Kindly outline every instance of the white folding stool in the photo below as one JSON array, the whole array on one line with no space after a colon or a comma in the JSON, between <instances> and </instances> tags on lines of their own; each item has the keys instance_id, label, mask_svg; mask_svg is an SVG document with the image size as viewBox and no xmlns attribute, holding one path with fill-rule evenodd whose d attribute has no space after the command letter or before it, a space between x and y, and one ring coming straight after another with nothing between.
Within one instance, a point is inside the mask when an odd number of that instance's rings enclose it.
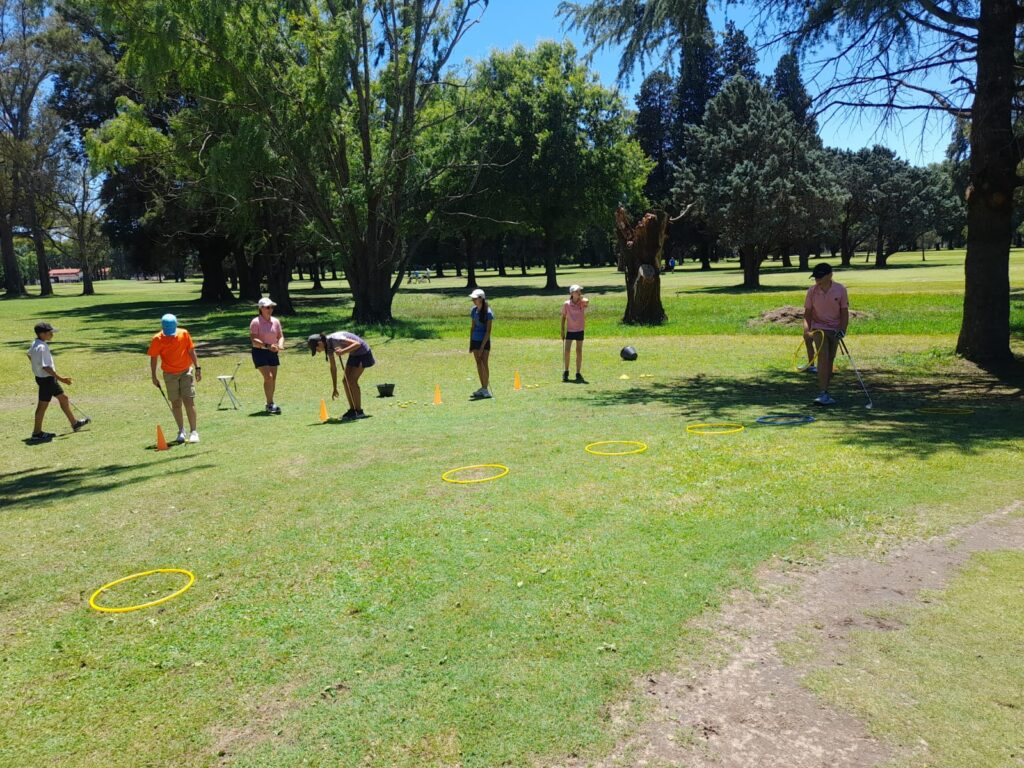
<instances>
[{"instance_id":1,"label":"white folding stool","mask_svg":"<svg viewBox=\"0 0 1024 768\"><path fill-rule=\"evenodd\" d=\"M241 364L241 360L239 360L234 371L231 375L221 375L216 378L224 385L224 392L218 402L218 409L220 408L226 394L233 406L237 410L241 404L232 391L231 387L234 386L237 393L237 385L235 382L235 376Z\"/></svg>"}]
</instances>

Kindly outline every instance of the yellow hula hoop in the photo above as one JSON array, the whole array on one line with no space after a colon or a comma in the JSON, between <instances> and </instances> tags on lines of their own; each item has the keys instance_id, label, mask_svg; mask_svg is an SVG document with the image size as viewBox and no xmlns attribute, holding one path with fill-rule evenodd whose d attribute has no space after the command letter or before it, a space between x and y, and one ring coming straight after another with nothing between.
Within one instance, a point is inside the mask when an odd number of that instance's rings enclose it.
<instances>
[{"instance_id":1,"label":"yellow hula hoop","mask_svg":"<svg viewBox=\"0 0 1024 768\"><path fill-rule=\"evenodd\" d=\"M811 361L803 364L799 362L801 353L806 353L805 341L802 337L800 343L795 352L792 359L793 365L796 371L803 371L811 365L816 365L822 345L820 342L814 346L815 352ZM824 336L824 332L820 329L814 329L812 332L812 337L816 334L820 334L823 342Z\"/></svg>"},{"instance_id":2,"label":"yellow hula hoop","mask_svg":"<svg viewBox=\"0 0 1024 768\"><path fill-rule=\"evenodd\" d=\"M647 450L648 446L644 443L640 441L624 440L608 440L595 442L585 446L584 450L592 455L603 456L619 456L637 454L641 453ZM602 446L605 445L633 445L638 447L630 450L620 451L605 451L591 450L596 446Z\"/></svg>"},{"instance_id":3,"label":"yellow hula hoop","mask_svg":"<svg viewBox=\"0 0 1024 768\"><path fill-rule=\"evenodd\" d=\"M116 580L102 586L93 593L89 601L89 606L97 611L107 613L125 613L159 605L179 596L185 592L194 584L196 577L192 572L183 569L173 568L160 568L133 574ZM115 586L128 581L148 576L157 573L178 573L188 576L188 582L182 587L176 591L156 600L131 606L117 607L102 606L96 603L96 599L105 591Z\"/></svg>"},{"instance_id":4,"label":"yellow hula hoop","mask_svg":"<svg viewBox=\"0 0 1024 768\"><path fill-rule=\"evenodd\" d=\"M441 477L443 481L456 484L474 484L488 482L496 480L508 474L510 470L507 466L496 464L481 464L461 467L449 470L443 473ZM502 471L492 476L486 478L465 480L454 479L450 476L456 473L468 470L482 468L494 468Z\"/></svg>"},{"instance_id":5,"label":"yellow hula hoop","mask_svg":"<svg viewBox=\"0 0 1024 768\"><path fill-rule=\"evenodd\" d=\"M924 407L916 409L919 413L949 415L969 415L974 413L974 409L967 407L943 406L934 406L930 407Z\"/></svg>"},{"instance_id":6,"label":"yellow hula hoop","mask_svg":"<svg viewBox=\"0 0 1024 768\"><path fill-rule=\"evenodd\" d=\"M741 432L745 430L745 426L741 424L722 422L716 423L703 423L690 425L686 427L686 431L691 434L706 435L726 435Z\"/></svg>"}]
</instances>

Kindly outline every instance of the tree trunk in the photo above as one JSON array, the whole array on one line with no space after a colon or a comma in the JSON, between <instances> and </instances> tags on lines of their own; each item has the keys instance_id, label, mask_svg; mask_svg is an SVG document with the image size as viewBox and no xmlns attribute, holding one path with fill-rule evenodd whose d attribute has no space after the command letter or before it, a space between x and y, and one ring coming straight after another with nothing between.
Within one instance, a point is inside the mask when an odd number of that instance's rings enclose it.
<instances>
[{"instance_id":1,"label":"tree trunk","mask_svg":"<svg viewBox=\"0 0 1024 768\"><path fill-rule=\"evenodd\" d=\"M205 303L211 303L218 304L226 302L232 302L236 299L228 287L223 265L227 252L227 241L223 238L197 238L194 242L199 261L202 274L202 283L199 301Z\"/></svg>"},{"instance_id":2,"label":"tree trunk","mask_svg":"<svg viewBox=\"0 0 1024 768\"><path fill-rule=\"evenodd\" d=\"M616 212L616 233L618 238L627 294L627 303L623 318L625 324L660 325L667 319L660 297L660 286L661 256L668 219L664 212L645 214L637 224L633 226L624 207L620 206Z\"/></svg>"},{"instance_id":3,"label":"tree trunk","mask_svg":"<svg viewBox=\"0 0 1024 768\"><path fill-rule=\"evenodd\" d=\"M790 251L790 245L784 245L780 250L781 255L782 259L782 266L785 268L791 268L793 267ZM801 251L802 254L802 248Z\"/></svg>"},{"instance_id":4,"label":"tree trunk","mask_svg":"<svg viewBox=\"0 0 1024 768\"><path fill-rule=\"evenodd\" d=\"M33 205L29 213L31 217L31 235L36 256L40 288L40 296L48 296L53 294L53 290L49 276L49 269L44 240L44 234L38 220L38 216Z\"/></svg>"},{"instance_id":5,"label":"tree trunk","mask_svg":"<svg viewBox=\"0 0 1024 768\"><path fill-rule=\"evenodd\" d=\"M503 277L507 277L507 273L505 263L505 239L503 236L497 245L496 257L498 276Z\"/></svg>"},{"instance_id":6,"label":"tree trunk","mask_svg":"<svg viewBox=\"0 0 1024 768\"><path fill-rule=\"evenodd\" d=\"M463 233L464 252L466 264L467 279L466 290L472 290L478 287L476 280L476 263L478 247L477 241L472 233L467 231Z\"/></svg>"},{"instance_id":7,"label":"tree trunk","mask_svg":"<svg viewBox=\"0 0 1024 768\"><path fill-rule=\"evenodd\" d=\"M883 233L880 230L877 234L876 243L876 250L874 268L884 268L887 264L887 259L889 254L885 252L884 246L885 242Z\"/></svg>"},{"instance_id":8,"label":"tree trunk","mask_svg":"<svg viewBox=\"0 0 1024 768\"><path fill-rule=\"evenodd\" d=\"M760 262L756 250L753 246L746 245L740 248L741 261L743 272L743 282L742 287L749 289L755 289L760 287L759 274Z\"/></svg>"},{"instance_id":9,"label":"tree trunk","mask_svg":"<svg viewBox=\"0 0 1024 768\"><path fill-rule=\"evenodd\" d=\"M799 269L802 271L809 271L810 250L805 246L801 246L799 250Z\"/></svg>"},{"instance_id":10,"label":"tree trunk","mask_svg":"<svg viewBox=\"0 0 1024 768\"><path fill-rule=\"evenodd\" d=\"M850 267L854 255L853 244L850 237L849 230L850 228L848 223L844 221L841 226L840 237L840 262L843 267Z\"/></svg>"},{"instance_id":11,"label":"tree trunk","mask_svg":"<svg viewBox=\"0 0 1024 768\"><path fill-rule=\"evenodd\" d=\"M81 252L79 261L81 265L83 278L83 289L81 295L86 296L95 295L95 291L91 271L91 267L87 255Z\"/></svg>"},{"instance_id":12,"label":"tree trunk","mask_svg":"<svg viewBox=\"0 0 1024 768\"><path fill-rule=\"evenodd\" d=\"M714 246L714 242L711 237L707 237L699 247L699 255L701 266L701 271L711 271L711 259Z\"/></svg>"},{"instance_id":13,"label":"tree trunk","mask_svg":"<svg viewBox=\"0 0 1024 768\"><path fill-rule=\"evenodd\" d=\"M313 283L312 287L314 291L323 291L324 289L322 282L323 276L322 266L319 260L319 255L317 250L313 250L313 259L311 267L311 275Z\"/></svg>"},{"instance_id":14,"label":"tree trunk","mask_svg":"<svg viewBox=\"0 0 1024 768\"><path fill-rule=\"evenodd\" d=\"M7 297L19 297L25 295L26 291L22 279L13 240L13 232L10 220L7 215L0 215L0 249L3 259L5 278L5 288Z\"/></svg>"},{"instance_id":15,"label":"tree trunk","mask_svg":"<svg viewBox=\"0 0 1024 768\"><path fill-rule=\"evenodd\" d=\"M348 268L347 275L353 297L353 311L352 318L355 322L365 324L385 324L393 322L392 303L393 297L391 277L393 261L378 252L370 253L367 244L361 244L362 248L367 249L363 253L355 252Z\"/></svg>"},{"instance_id":16,"label":"tree trunk","mask_svg":"<svg viewBox=\"0 0 1024 768\"><path fill-rule=\"evenodd\" d=\"M295 311L290 296L290 289L291 269L290 265L279 263L276 267L271 269L267 277L269 296L276 304L275 312L280 315L294 315ZM279 257L278 261L282 261L284 257Z\"/></svg>"},{"instance_id":17,"label":"tree trunk","mask_svg":"<svg viewBox=\"0 0 1024 768\"><path fill-rule=\"evenodd\" d=\"M253 265L249 264L241 248L236 251L236 261L239 280L239 300L255 303L261 298L261 276L260 259L258 255L253 254Z\"/></svg>"},{"instance_id":18,"label":"tree trunk","mask_svg":"<svg viewBox=\"0 0 1024 768\"><path fill-rule=\"evenodd\" d=\"M1014 71L1018 5L1012 0L981 0L977 41L975 99L972 107L970 181L966 195L968 227L963 317L956 352L982 366L997 367L1011 362L1009 298L1009 249L1012 237L1013 195L1017 184L1016 167L1019 161L1012 121L1012 110L1016 81Z\"/></svg>"},{"instance_id":19,"label":"tree trunk","mask_svg":"<svg viewBox=\"0 0 1024 768\"><path fill-rule=\"evenodd\" d=\"M544 229L544 257L545 275L546 279L544 289L546 291L555 291L560 290L557 279L558 244L550 230Z\"/></svg>"}]
</instances>

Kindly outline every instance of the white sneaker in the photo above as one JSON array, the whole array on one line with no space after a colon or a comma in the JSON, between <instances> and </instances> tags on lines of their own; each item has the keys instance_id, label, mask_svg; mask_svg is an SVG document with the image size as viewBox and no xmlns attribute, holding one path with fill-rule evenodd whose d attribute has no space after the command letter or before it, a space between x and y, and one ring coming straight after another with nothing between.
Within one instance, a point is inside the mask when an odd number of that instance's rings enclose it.
<instances>
[{"instance_id":1,"label":"white sneaker","mask_svg":"<svg viewBox=\"0 0 1024 768\"><path fill-rule=\"evenodd\" d=\"M820 394L814 401L815 404L824 406L833 405L837 403L830 395L826 390Z\"/></svg>"},{"instance_id":2,"label":"white sneaker","mask_svg":"<svg viewBox=\"0 0 1024 768\"><path fill-rule=\"evenodd\" d=\"M186 434L183 428L179 430L176 440L177 443L180 444L184 443L186 440Z\"/></svg>"},{"instance_id":3,"label":"white sneaker","mask_svg":"<svg viewBox=\"0 0 1024 768\"><path fill-rule=\"evenodd\" d=\"M192 444L199 443L200 441L199 435L197 431L193 430L189 435L188 442Z\"/></svg>"}]
</instances>

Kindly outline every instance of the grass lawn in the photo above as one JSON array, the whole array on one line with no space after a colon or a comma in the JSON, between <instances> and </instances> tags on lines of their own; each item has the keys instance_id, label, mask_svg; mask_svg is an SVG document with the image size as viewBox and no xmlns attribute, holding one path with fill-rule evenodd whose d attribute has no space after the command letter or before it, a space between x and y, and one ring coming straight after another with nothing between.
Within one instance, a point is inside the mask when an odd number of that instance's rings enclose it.
<instances>
[{"instance_id":1,"label":"grass lawn","mask_svg":"<svg viewBox=\"0 0 1024 768\"><path fill-rule=\"evenodd\" d=\"M542 277L480 277L496 312L491 401L468 402L477 382L467 347L469 302L461 279L413 285L395 299L396 329L367 331L379 364L363 376L365 422L319 424L318 403L331 392L328 367L297 344L283 355L276 418L262 415L262 391L246 352L250 307L209 308L195 303L196 284L97 283L98 296L80 298L78 286L60 286L56 298L0 302L0 429L5 437L0 489L5 534L0 541L0 699L0 765L25 766L464 766L529 765L573 753L598 754L610 744L609 710L639 674L701 650L683 626L774 554L815 551L855 538L938 528L991 511L1020 496L1024 410L1017 383L996 381L953 357L962 291L962 253L898 255L892 269L843 271L854 308L871 313L853 324L849 344L878 404L870 413L850 371L840 373L837 406L801 428L762 427L754 419L771 411L810 413L815 383L789 366L800 335L792 329L750 324L762 311L802 302L806 274L768 268L762 292L737 293L735 264L703 274L688 267L662 281L669 323L653 330L623 328L621 276L613 270L565 270L561 283L582 282L593 299L582 386L560 384L559 297L541 294ZM149 380L145 347L165 311L175 312L201 345L200 445L152 451L157 423L170 435L171 416ZM46 445L26 445L36 392L24 353L35 321L46 318L59 328L53 346L58 371L76 378L68 393L95 423ZM86 606L92 590L116 578L158 566L187 568L198 577L190 592L157 608L119 615L100 615ZM351 306L336 282L322 295L297 286L298 317L284 319L285 334L296 342L312 331L342 329ZM154 598L181 585L178 577L155 577L113 589L103 600L125 604ZM447 469L479 463L507 464L511 473L492 483L452 486L439 477ZM1024 254L1012 256L1015 350L1024 353ZM616 458L588 455L583 446L599 440L642 440L647 452ZM217 407L219 374L232 373L238 360L242 412ZM687 423L739 421L747 430L718 438L686 434ZM970 405L970 416L938 416L917 412L924 405ZM375 399L374 383L396 382L395 399ZM635 343L640 360L622 363L617 350ZM46 428L68 432L55 405ZM439 384L444 405L429 405ZM513 392L515 370L527 386Z\"/></svg>"},{"instance_id":2,"label":"grass lawn","mask_svg":"<svg viewBox=\"0 0 1024 768\"><path fill-rule=\"evenodd\" d=\"M905 757L896 763L900 766L928 765L937 768L970 768L1020 765L1024 754L1024 643L1021 632L1024 616L1020 576L1024 569L1024 552L1004 551L976 555L964 573L944 592L931 596L931 606L886 617L906 625L893 632L863 632L857 636L852 655L839 667L813 675L810 686L840 706L853 709L873 724L876 734L898 746Z\"/></svg>"}]
</instances>

